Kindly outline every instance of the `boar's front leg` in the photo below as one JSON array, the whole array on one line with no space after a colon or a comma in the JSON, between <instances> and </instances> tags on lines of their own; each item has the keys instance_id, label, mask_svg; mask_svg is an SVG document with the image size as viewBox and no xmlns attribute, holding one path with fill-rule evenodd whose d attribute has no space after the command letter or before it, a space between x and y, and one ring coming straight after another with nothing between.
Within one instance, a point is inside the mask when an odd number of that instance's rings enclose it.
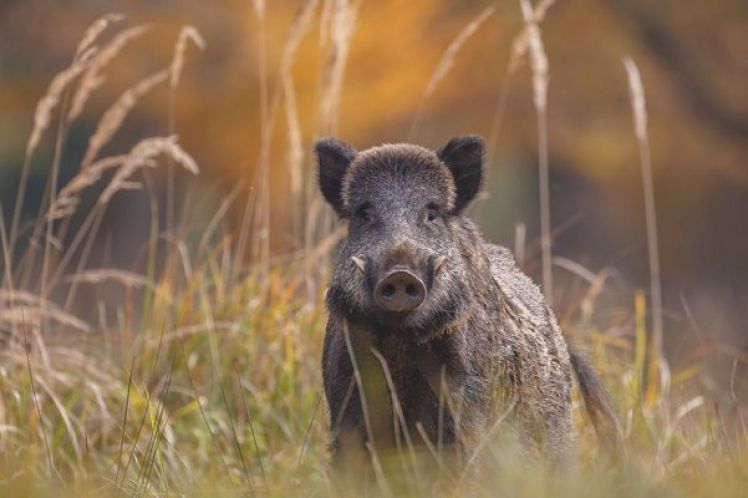
<instances>
[{"instance_id":1,"label":"boar's front leg","mask_svg":"<svg viewBox=\"0 0 748 498\"><path fill-rule=\"evenodd\" d=\"M370 452L388 450L394 447L394 429L390 396L385 377L380 364L371 350L371 337L368 331L354 327L344 329L332 316L327 327L323 355L323 374L326 396L330 412L330 424L332 436L331 449L334 460L340 462L364 458ZM346 344L346 333L352 345L359 375L355 375L352 357ZM363 404L361 393L360 386L363 390Z\"/></svg>"},{"instance_id":2,"label":"boar's front leg","mask_svg":"<svg viewBox=\"0 0 748 498\"><path fill-rule=\"evenodd\" d=\"M352 366L341 331L331 323L328 323L324 344L322 367L325 393L329 409L331 437L330 448L334 461L341 461L341 453L347 453L355 448L362 448L363 441L360 427L363 421Z\"/></svg>"}]
</instances>

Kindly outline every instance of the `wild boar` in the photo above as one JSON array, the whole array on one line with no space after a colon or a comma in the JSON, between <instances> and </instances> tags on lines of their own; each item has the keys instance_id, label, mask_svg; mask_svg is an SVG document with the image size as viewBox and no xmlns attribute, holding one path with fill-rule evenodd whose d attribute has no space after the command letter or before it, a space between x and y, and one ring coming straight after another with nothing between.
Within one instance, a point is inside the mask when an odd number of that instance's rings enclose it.
<instances>
[{"instance_id":1,"label":"wild boar","mask_svg":"<svg viewBox=\"0 0 748 498\"><path fill-rule=\"evenodd\" d=\"M412 144L387 144L360 152L334 137L316 142L319 187L325 199L348 225L348 234L342 242L326 296L329 313L323 351L322 368L331 429L331 450L336 460L363 448L382 452L405 442L463 449L473 449L500 416L510 419L522 445L557 465L568 460L574 447L575 431L571 417L572 373L576 373L582 395L598 434L616 442L616 416L595 371L570 349L538 287L517 268L509 250L485 242L475 224L463 214L481 189L484 178L484 141L478 136L456 137L436 152Z\"/></svg>"}]
</instances>

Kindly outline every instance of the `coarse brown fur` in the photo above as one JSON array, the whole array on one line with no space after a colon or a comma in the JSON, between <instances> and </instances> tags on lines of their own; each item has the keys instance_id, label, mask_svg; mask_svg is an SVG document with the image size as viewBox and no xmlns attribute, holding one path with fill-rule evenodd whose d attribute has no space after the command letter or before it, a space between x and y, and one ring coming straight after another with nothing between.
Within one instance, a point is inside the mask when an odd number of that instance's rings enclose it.
<instances>
[{"instance_id":1,"label":"coarse brown fur","mask_svg":"<svg viewBox=\"0 0 748 498\"><path fill-rule=\"evenodd\" d=\"M572 371L576 370L583 396L599 433L617 433L615 415L594 370L569 348L538 287L517 268L508 249L485 243L479 230L463 213L481 188L483 177L483 141L477 136L458 137L436 152L410 144L388 144L361 152L333 138L317 142L320 187L326 199L349 225L349 233L341 247L327 297L329 313L322 361L325 390L330 412L332 450L337 459L367 446L380 452L408 442L466 449L474 448L501 415L507 417L524 447L556 465L568 460L574 447L575 433L571 418ZM392 269L405 268L423 281L429 295L421 305L407 313L390 313L379 308L371 295L378 280Z\"/></svg>"}]
</instances>

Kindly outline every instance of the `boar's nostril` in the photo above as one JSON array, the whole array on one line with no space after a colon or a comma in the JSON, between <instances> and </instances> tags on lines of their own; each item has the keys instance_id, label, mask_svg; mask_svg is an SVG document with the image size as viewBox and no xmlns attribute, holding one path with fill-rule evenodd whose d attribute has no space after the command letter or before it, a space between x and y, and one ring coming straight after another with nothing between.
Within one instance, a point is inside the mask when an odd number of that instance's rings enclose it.
<instances>
[{"instance_id":1,"label":"boar's nostril","mask_svg":"<svg viewBox=\"0 0 748 498\"><path fill-rule=\"evenodd\" d=\"M404 270L397 270L388 274L377 283L374 290L374 298L378 306L384 310L400 312L411 311L417 308L424 300L426 296L426 288L422 281L410 271Z\"/></svg>"}]
</instances>

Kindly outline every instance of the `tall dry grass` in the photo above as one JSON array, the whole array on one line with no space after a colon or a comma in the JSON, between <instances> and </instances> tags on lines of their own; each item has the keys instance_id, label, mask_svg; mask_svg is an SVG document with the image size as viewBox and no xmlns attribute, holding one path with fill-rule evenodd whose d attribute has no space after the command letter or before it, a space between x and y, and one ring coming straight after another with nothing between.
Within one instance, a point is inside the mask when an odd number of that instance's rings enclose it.
<instances>
[{"instance_id":1,"label":"tall dry grass","mask_svg":"<svg viewBox=\"0 0 748 498\"><path fill-rule=\"evenodd\" d=\"M421 123L423 107L427 99L432 96L440 82L449 74L454 65L455 60L460 50L463 46L478 30L481 26L495 11L494 7L489 6L485 8L469 23L462 29L447 47L433 72L416 109L409 136L411 140L416 140L416 134Z\"/></svg>"},{"instance_id":2,"label":"tall dry grass","mask_svg":"<svg viewBox=\"0 0 748 498\"><path fill-rule=\"evenodd\" d=\"M547 107L547 98L549 78L549 66L535 12L528 0L519 0L524 20L526 24L527 43L532 74L533 100L536 111L538 134L539 205L540 219L541 254L543 290L546 299L549 303L553 303L552 253L551 249L552 239L549 175Z\"/></svg>"},{"instance_id":3,"label":"tall dry grass","mask_svg":"<svg viewBox=\"0 0 748 498\"><path fill-rule=\"evenodd\" d=\"M134 36L148 36L143 27L124 28L102 45L98 37L124 20L118 15L103 16L86 31L68 68L55 77L37 109L10 227L0 215L3 275L0 304L0 489L3 495L140 496L170 495L349 496L355 492L391 496L494 496L501 490L524 496L703 496L744 496L747 482L748 436L734 381L709 393L700 387L711 379L699 360L669 375L651 376L651 359L661 354L662 327L648 326L648 300L638 291L612 315L596 313L598 301L614 270L592 271L569 259L553 258L557 267L575 275L579 293L564 288L566 308L557 310L564 331L586 345L621 411L627 456L620 465L603 466L592 430L577 411L580 434L579 469L565 474L551 473L517 453L511 441L503 441L500 419L461 469L442 454L439 442L419 454L407 440L404 454L392 456L375 451L374 477L342 479L328 467L326 420L319 369L324 319L320 281L326 257L345 230L334 225L304 168L310 138L302 135L291 70L300 40L319 22L320 49L323 61L315 134L336 132L346 63L360 3L352 0L304 1L291 26L277 79L268 74L264 36L266 4L258 0L252 5L256 14L260 68L261 150L256 154L258 174L249 192L239 184L223 199L195 239L186 232L191 207L170 209L176 218L163 230L150 218L151 234L145 248L145 273L89 264L104 214L114 197L149 185L148 170L173 166L175 174L198 174L198 166L177 140L174 111L188 43L205 45L195 28L181 30L169 65L128 89L101 117L79 171L65 186L51 180L29 236L20 229L30 160L57 119L52 170L59 168L70 123L84 114L87 98L104 83L107 66ZM278 160L269 155L278 106L285 105L289 150L286 158L290 195L309 210L295 224L298 251L289 258L270 256L268 174ZM108 158L99 156L146 92L169 81L169 121L163 137L146 137ZM547 72L537 26L553 1L544 1L533 7L524 2L525 23L512 48L508 76L522 59L530 57L539 130L545 130ZM425 91L443 81L461 47L492 13L490 8L481 11L448 48ZM87 304L93 318L75 316L77 288L118 288L123 298L115 307L101 299ZM637 121L644 176L651 175L646 133ZM227 212L238 203L243 212L239 227L227 227ZM525 227L520 225L514 242L518 258L525 260ZM97 198L87 212L81 212L84 191ZM538 157L547 166L547 143L541 138ZM652 312L662 315L654 296L656 267L653 271ZM643 93L640 85L633 103L643 108ZM160 199L149 197L153 214ZM395 395L395 416L403 417ZM84 216L80 225L71 221L76 214ZM747 361L731 351L731 361Z\"/></svg>"},{"instance_id":4,"label":"tall dry grass","mask_svg":"<svg viewBox=\"0 0 748 498\"><path fill-rule=\"evenodd\" d=\"M647 116L645 95L640 73L637 64L628 56L622 59L628 79L635 135L639 145L640 159L645 207L647 241L650 273L652 316L651 356L648 365L649 378L647 398L651 400L657 396L653 391L658 384L657 377L661 374L667 376L668 369L663 354L663 309L660 270L660 262L655 197L649 140L647 130Z\"/></svg>"}]
</instances>

